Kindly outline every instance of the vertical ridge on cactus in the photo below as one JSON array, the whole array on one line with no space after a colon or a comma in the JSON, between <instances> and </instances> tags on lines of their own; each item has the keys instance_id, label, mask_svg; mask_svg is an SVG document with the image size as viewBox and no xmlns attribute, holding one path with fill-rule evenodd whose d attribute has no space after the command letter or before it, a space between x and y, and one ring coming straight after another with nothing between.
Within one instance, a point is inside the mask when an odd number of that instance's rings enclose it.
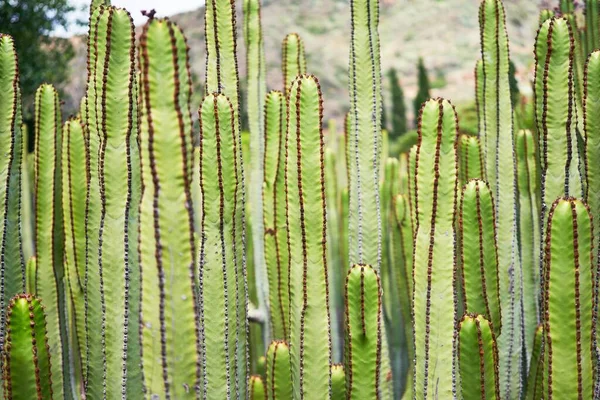
<instances>
[{"instance_id":1,"label":"vertical ridge on cactus","mask_svg":"<svg viewBox=\"0 0 600 400\"><path fill-rule=\"evenodd\" d=\"M464 316L458 326L459 334L459 359L462 390L462 396L464 400L476 400L483 399L487 400L500 399L498 363L498 352L493 324L481 315L470 314Z\"/></svg>"},{"instance_id":2,"label":"vertical ridge on cactus","mask_svg":"<svg viewBox=\"0 0 600 400\"><path fill-rule=\"evenodd\" d=\"M264 160L263 206L265 258L268 280L271 332L274 339L279 340L285 340L288 336L289 313L288 267L287 262L287 228L285 224L285 194L284 190L285 158L284 140L285 122L285 99L282 93L278 91L272 91L267 95L265 107Z\"/></svg>"},{"instance_id":3,"label":"vertical ridge on cactus","mask_svg":"<svg viewBox=\"0 0 600 400\"><path fill-rule=\"evenodd\" d=\"M142 166L142 195L140 209L139 259L141 270L141 316L140 328L144 385L147 395L165 398L189 399L198 397L200 374L200 323L196 319L198 303L196 292L196 253L193 226L193 215L190 184L192 177L193 155L191 114L189 101L191 89L188 65L188 52L185 38L181 30L168 20L151 19L145 26L140 41L140 65L142 85L142 108L140 137Z\"/></svg>"},{"instance_id":4,"label":"vertical ridge on cactus","mask_svg":"<svg viewBox=\"0 0 600 400\"><path fill-rule=\"evenodd\" d=\"M500 383L502 396L508 398L519 397L521 392L521 376L523 332L524 324L528 324L532 317L536 321L535 315L522 315L522 266L519 259L518 244L516 162L514 152L513 112L511 101L509 76L510 64L509 43L507 34L505 9L501 0L482 0L480 8L481 51L483 79L483 126L485 133L486 176L495 200L498 241L500 292L502 315L502 333L498 338L500 353Z\"/></svg>"},{"instance_id":5,"label":"vertical ridge on cactus","mask_svg":"<svg viewBox=\"0 0 600 400\"><path fill-rule=\"evenodd\" d=\"M36 290L36 285L37 267L36 256L30 258L27 262L26 267L26 293L34 295Z\"/></svg>"},{"instance_id":6,"label":"vertical ridge on cactus","mask_svg":"<svg viewBox=\"0 0 600 400\"><path fill-rule=\"evenodd\" d=\"M483 161L479 138L475 137L475 136L461 135L459 145L459 171L460 181L463 186L473 179L485 179L485 167Z\"/></svg>"},{"instance_id":7,"label":"vertical ridge on cactus","mask_svg":"<svg viewBox=\"0 0 600 400\"><path fill-rule=\"evenodd\" d=\"M236 308L235 313L243 327L234 332L235 338L235 358L234 362L235 392L238 397L246 397L248 362L248 335L247 310L248 300L246 275L246 225L245 206L246 202L244 165L242 153L242 147L239 94L239 81L237 57L236 13L234 0L211 0L206 3L205 14L205 31L207 54L206 83L205 87L206 93L218 93L226 96L232 104L233 114L233 128L237 137L238 159L236 163L237 173L240 178L240 200L242 204L241 212L236 214L237 221L236 225L241 228L238 235L239 244L236 248L236 273L234 277L235 284Z\"/></svg>"},{"instance_id":8,"label":"vertical ridge on cactus","mask_svg":"<svg viewBox=\"0 0 600 400\"><path fill-rule=\"evenodd\" d=\"M273 341L268 348L266 360L266 391L268 400L281 400L293 398L292 389L292 385L290 381L290 349L286 342L280 341Z\"/></svg>"},{"instance_id":9,"label":"vertical ridge on cactus","mask_svg":"<svg viewBox=\"0 0 600 400\"><path fill-rule=\"evenodd\" d=\"M410 150L408 157L408 166L407 170L408 180L408 197L410 212L411 226L413 234L413 239L416 235L417 223L416 196L417 185L416 176L416 162L418 149L418 145L414 145Z\"/></svg>"},{"instance_id":10,"label":"vertical ridge on cactus","mask_svg":"<svg viewBox=\"0 0 600 400\"><path fill-rule=\"evenodd\" d=\"M65 265L69 298L73 308L74 331L79 347L72 350L74 358L78 359L82 367L83 376L86 376L87 361L86 356L87 341L85 327L85 304L84 299L86 258L85 245L85 217L88 180L88 160L87 143L84 129L79 119L70 119L64 125L62 141L62 205L64 221L65 255Z\"/></svg>"},{"instance_id":11,"label":"vertical ridge on cactus","mask_svg":"<svg viewBox=\"0 0 600 400\"><path fill-rule=\"evenodd\" d=\"M61 115L57 91L51 85L42 85L36 93L35 104L36 127L35 166L36 173L35 190L36 217L35 230L37 264L36 281L36 295L44 299L48 317L47 322L48 340L52 355L53 392L56 397L68 396L68 379L64 381L63 376L69 376L68 340L66 328L66 301L63 283L64 273L63 259L61 185L60 165L61 153Z\"/></svg>"},{"instance_id":12,"label":"vertical ridge on cactus","mask_svg":"<svg viewBox=\"0 0 600 400\"><path fill-rule=\"evenodd\" d=\"M537 148L534 136L530 130L520 130L515 136L515 146L517 161L517 171L519 202L519 241L521 261L523 268L523 307L526 315L534 315L524 327L524 339L527 349L532 349L526 354L528 366L533 351L533 343L536 326L533 322L540 317L539 303L540 297L540 270L539 266L541 237L540 230L540 200L539 193L540 187L539 182L540 178Z\"/></svg>"},{"instance_id":13,"label":"vertical ridge on cactus","mask_svg":"<svg viewBox=\"0 0 600 400\"><path fill-rule=\"evenodd\" d=\"M0 33L0 151L3 156L0 160L0 214L1 218L0 229L0 271L2 284L0 288L0 349L3 345L5 332L5 313L8 300L15 295L25 290L25 263L24 256L21 250L21 191L22 157L24 159L21 106L21 97L19 83L18 61L14 42L11 36Z\"/></svg>"},{"instance_id":14,"label":"vertical ridge on cactus","mask_svg":"<svg viewBox=\"0 0 600 400\"><path fill-rule=\"evenodd\" d=\"M237 153L241 150L237 147L232 104L224 95L214 95L206 96L200 109L201 129L200 163L200 180L202 192L202 229L203 235L200 254L200 276L201 323L204 327L202 338L204 385L204 397L218 399L236 396L236 332L242 329L243 325L237 311L242 305L237 304L236 278L241 262L237 250L241 244L240 238L241 228L237 223L243 206L241 200L241 177L236 173L239 171Z\"/></svg>"},{"instance_id":15,"label":"vertical ridge on cactus","mask_svg":"<svg viewBox=\"0 0 600 400\"><path fill-rule=\"evenodd\" d=\"M489 321L493 327L495 335L499 335L502 327L500 304L497 239L494 202L490 188L485 182L478 180L472 180L463 187L460 209L460 217L459 222L461 240L460 242L462 282L465 307L465 311L470 314L479 314Z\"/></svg>"},{"instance_id":16,"label":"vertical ridge on cactus","mask_svg":"<svg viewBox=\"0 0 600 400\"><path fill-rule=\"evenodd\" d=\"M51 358L46 321L45 309L39 299L30 295L21 294L14 297L8 305L7 318L7 332L6 341L2 350L5 397L15 400L46 399L51 400L53 396L53 375L51 369ZM53 398L59 398L55 393Z\"/></svg>"},{"instance_id":17,"label":"vertical ridge on cactus","mask_svg":"<svg viewBox=\"0 0 600 400\"><path fill-rule=\"evenodd\" d=\"M598 0L585 0L585 20L586 30L585 28L587 42L581 45L585 44L587 50L585 55L589 54L595 50L600 46L600 28L599 17L600 13Z\"/></svg>"},{"instance_id":18,"label":"vertical ridge on cactus","mask_svg":"<svg viewBox=\"0 0 600 400\"><path fill-rule=\"evenodd\" d=\"M314 76L302 75L295 80L290 90L287 111L288 124L286 138L287 153L285 174L286 186L286 206L288 233L290 276L290 342L292 368L293 399L314 399L330 395L330 377L331 349L326 240L326 211L324 169L324 148L322 126L322 96L318 80Z\"/></svg>"},{"instance_id":19,"label":"vertical ridge on cactus","mask_svg":"<svg viewBox=\"0 0 600 400\"><path fill-rule=\"evenodd\" d=\"M304 44L298 33L289 33L284 39L282 43L282 67L284 87L284 95L287 97L293 83L297 76L305 74L307 71Z\"/></svg>"},{"instance_id":20,"label":"vertical ridge on cactus","mask_svg":"<svg viewBox=\"0 0 600 400\"><path fill-rule=\"evenodd\" d=\"M264 166L263 162L265 149L264 124L265 115L264 110L267 92L265 51L263 38L261 16L261 0L244 0L243 4L244 12L244 21L243 26L246 49L247 89L248 118L250 130L250 188L250 200L252 228L253 252L257 287L258 291L258 306L269 317L267 311L269 291L269 281L267 277L267 268L265 264L264 243L263 208L262 183L264 179ZM267 333L270 327L268 323L264 326ZM265 337L272 337L268 333Z\"/></svg>"},{"instance_id":21,"label":"vertical ridge on cactus","mask_svg":"<svg viewBox=\"0 0 600 400\"><path fill-rule=\"evenodd\" d=\"M345 376L345 372L343 364L333 364L331 367L332 387L332 391L331 400L347 400L346 393Z\"/></svg>"},{"instance_id":22,"label":"vertical ridge on cactus","mask_svg":"<svg viewBox=\"0 0 600 400\"><path fill-rule=\"evenodd\" d=\"M592 218L587 207L582 201L571 198L559 198L553 204L549 214L545 238L543 307L544 345L542 352L544 373L543 386L543 397L549 399L559 399L574 396L584 399L593 397L595 376L595 343L596 299L594 295L595 287L592 273L595 257L592 251L593 245L593 233Z\"/></svg>"},{"instance_id":23,"label":"vertical ridge on cactus","mask_svg":"<svg viewBox=\"0 0 600 400\"><path fill-rule=\"evenodd\" d=\"M22 144L20 171L21 209L21 235L22 259L25 264L35 254L34 245L34 221L33 198L33 178L30 172L33 168L33 154L28 153L29 135L29 129L25 123L21 124ZM21 271L22 285L24 281L24 266L23 265Z\"/></svg>"},{"instance_id":24,"label":"vertical ridge on cactus","mask_svg":"<svg viewBox=\"0 0 600 400\"><path fill-rule=\"evenodd\" d=\"M346 329L346 351L345 356L346 394L348 399L355 399L380 398L381 385L380 374L382 351L382 336L383 332L382 317L381 285L378 275L372 267L367 265L354 265L347 274L345 295Z\"/></svg>"},{"instance_id":25,"label":"vertical ridge on cactus","mask_svg":"<svg viewBox=\"0 0 600 400\"><path fill-rule=\"evenodd\" d=\"M543 342L543 324L536 326L533 343L533 348L527 382L526 400L535 400L541 398L542 394L543 364L543 359L541 358Z\"/></svg>"},{"instance_id":26,"label":"vertical ridge on cactus","mask_svg":"<svg viewBox=\"0 0 600 400\"><path fill-rule=\"evenodd\" d=\"M265 386L261 376L256 375L252 375L249 379L249 396L250 400L265 400L267 399Z\"/></svg>"},{"instance_id":27,"label":"vertical ridge on cactus","mask_svg":"<svg viewBox=\"0 0 600 400\"><path fill-rule=\"evenodd\" d=\"M454 249L454 220L456 212L458 170L456 149L457 145L457 116L451 103L440 98L430 100L423 105L419 121L419 134L415 165L415 205L417 220L415 240L413 305L415 350L414 395L417 399L432 397L449 398L455 393L455 340L453 332L456 322L455 267L456 257Z\"/></svg>"}]
</instances>

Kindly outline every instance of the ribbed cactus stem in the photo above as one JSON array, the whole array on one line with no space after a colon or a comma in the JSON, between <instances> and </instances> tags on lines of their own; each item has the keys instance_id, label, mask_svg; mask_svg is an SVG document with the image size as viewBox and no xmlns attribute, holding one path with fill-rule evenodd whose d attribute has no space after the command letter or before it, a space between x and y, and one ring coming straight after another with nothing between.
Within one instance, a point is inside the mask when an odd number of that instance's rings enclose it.
<instances>
[{"instance_id":1,"label":"ribbed cactus stem","mask_svg":"<svg viewBox=\"0 0 600 400\"><path fill-rule=\"evenodd\" d=\"M331 367L331 377L332 381L331 400L347 400L346 391L345 376L345 372L343 364L333 364Z\"/></svg>"},{"instance_id":2,"label":"ribbed cactus stem","mask_svg":"<svg viewBox=\"0 0 600 400\"><path fill-rule=\"evenodd\" d=\"M21 236L22 250L23 254L22 258L25 262L35 254L34 247L34 235L33 231L34 227L33 200L33 176L29 173L33 168L33 154L28 153L28 145L30 136L27 124L21 124L22 144L20 176L21 196Z\"/></svg>"},{"instance_id":3,"label":"ribbed cactus stem","mask_svg":"<svg viewBox=\"0 0 600 400\"><path fill-rule=\"evenodd\" d=\"M63 284L64 274L63 255L61 185L61 116L57 91L51 85L42 85L36 93L35 104L36 125L35 162L35 194L36 216L35 230L37 265L36 295L44 299L47 315L48 340L53 360L52 367L54 395L60 398L67 393L68 379L63 380L63 376L69 377L68 347L66 305L66 295Z\"/></svg>"},{"instance_id":4,"label":"ribbed cactus stem","mask_svg":"<svg viewBox=\"0 0 600 400\"><path fill-rule=\"evenodd\" d=\"M197 257L193 227L191 188L193 162L192 129L190 110L190 83L186 40L181 30L170 21L152 19L145 25L140 41L140 65L142 84L141 99L142 106L140 141L142 165L142 195L140 209L139 259L141 270L141 315L140 328L144 385L148 397L187 399L197 398L200 378L200 323L197 319L199 303L196 294L197 272Z\"/></svg>"},{"instance_id":5,"label":"ribbed cactus stem","mask_svg":"<svg viewBox=\"0 0 600 400\"><path fill-rule=\"evenodd\" d=\"M200 253L200 307L201 323L204 328L204 335L202 335L204 392L203 397L216 399L234 396L236 389L237 354L235 349L238 345L236 331L243 330L245 315L238 313L246 304L238 304L238 293L243 285L242 276L242 262L238 249L242 246L241 237L240 215L243 207L241 195L241 178L238 174L237 155L238 149L236 140L232 105L224 95L208 95L200 108L201 130L200 167L200 181L202 192L202 229L203 235Z\"/></svg>"},{"instance_id":6,"label":"ribbed cactus stem","mask_svg":"<svg viewBox=\"0 0 600 400\"><path fill-rule=\"evenodd\" d=\"M479 138L475 137L475 136L461 135L459 145L459 175L461 184L464 185L473 179L485 179L485 168Z\"/></svg>"},{"instance_id":7,"label":"ribbed cactus stem","mask_svg":"<svg viewBox=\"0 0 600 400\"><path fill-rule=\"evenodd\" d=\"M595 373L595 327L596 315L593 274L596 258L592 251L593 245L593 234L592 217L586 205L579 200L568 198L560 198L555 201L550 211L545 239L543 302L544 343L543 354L544 373L543 384L543 399L560 399L572 397L583 399L593 399Z\"/></svg>"},{"instance_id":8,"label":"ribbed cactus stem","mask_svg":"<svg viewBox=\"0 0 600 400\"><path fill-rule=\"evenodd\" d=\"M419 121L419 137L416 157L415 196L415 205L417 224L415 240L413 306L415 347L414 396L419 399L435 396L449 399L455 392L455 340L453 331L456 323L456 281L454 241L454 218L456 211L458 170L456 149L457 143L457 116L451 103L442 99L433 99L423 104Z\"/></svg>"},{"instance_id":9,"label":"ribbed cactus stem","mask_svg":"<svg viewBox=\"0 0 600 400\"><path fill-rule=\"evenodd\" d=\"M543 324L541 324L536 327L533 342L533 351L531 357L530 365L527 382L526 400L533 400L540 399L542 395L543 363L543 359L541 358L543 342Z\"/></svg>"},{"instance_id":10,"label":"ribbed cactus stem","mask_svg":"<svg viewBox=\"0 0 600 400\"><path fill-rule=\"evenodd\" d=\"M460 232L461 240L459 246L461 254L461 267L465 312L484 316L493 326L495 335L499 335L502 327L500 303L497 238L494 201L490 188L483 180L472 180L463 187L460 209Z\"/></svg>"},{"instance_id":11,"label":"ribbed cactus stem","mask_svg":"<svg viewBox=\"0 0 600 400\"><path fill-rule=\"evenodd\" d=\"M9 299L15 295L25 290L25 263L21 249L21 190L22 158L25 157L23 147L21 104L21 97L19 85L19 78L18 61L14 42L11 36L0 33L0 151L3 156L0 161L0 236L0 349L3 344L4 337L6 305Z\"/></svg>"},{"instance_id":12,"label":"ribbed cactus stem","mask_svg":"<svg viewBox=\"0 0 600 400\"><path fill-rule=\"evenodd\" d=\"M519 241L521 260L523 268L523 309L526 323L524 327L524 338L527 349L532 349L526 356L529 364L533 347L534 333L539 314L540 270L539 266L541 237L540 230L540 191L539 178L540 180L537 146L534 136L530 130L521 130L515 136L515 148L517 160L517 170L519 202Z\"/></svg>"},{"instance_id":13,"label":"ribbed cactus stem","mask_svg":"<svg viewBox=\"0 0 600 400\"><path fill-rule=\"evenodd\" d=\"M73 334L77 337L78 348L73 350L73 356L79 360L83 369L83 376L86 376L87 360L87 336L85 330L85 300L84 296L86 259L85 238L85 220L88 179L88 163L87 142L84 129L79 119L71 119L64 124L62 143L62 204L64 223L65 253L65 266L69 291L69 300L72 304L74 324Z\"/></svg>"},{"instance_id":14,"label":"ribbed cactus stem","mask_svg":"<svg viewBox=\"0 0 600 400\"><path fill-rule=\"evenodd\" d=\"M273 91L267 95L265 107L265 124L264 141L265 145L264 164L263 203L265 259L268 279L271 332L274 339L283 340L288 338L289 318L289 300L288 279L289 269L287 261L288 254L287 245L287 227L285 223L285 160L284 138L285 126L285 98L281 92Z\"/></svg>"},{"instance_id":15,"label":"ribbed cactus stem","mask_svg":"<svg viewBox=\"0 0 600 400\"><path fill-rule=\"evenodd\" d=\"M31 257L26 264L26 294L35 294L36 288L37 264L36 257Z\"/></svg>"},{"instance_id":16,"label":"ribbed cactus stem","mask_svg":"<svg viewBox=\"0 0 600 400\"><path fill-rule=\"evenodd\" d=\"M504 6L501 0L482 0L480 8L481 53L483 80L483 103L481 109L483 113L483 128L485 132L484 152L486 168L486 178L489 183L495 203L498 239L498 263L502 317L502 333L498 338L500 353L500 379L502 396L506 398L515 398L521 395L521 378L523 325L529 323L522 320L522 271L518 250L517 196L516 164L514 150L514 130L509 77L510 65L509 43L506 28L506 16Z\"/></svg>"},{"instance_id":17,"label":"ribbed cactus stem","mask_svg":"<svg viewBox=\"0 0 600 400\"><path fill-rule=\"evenodd\" d=\"M459 324L459 360L462 390L462 399L467 400L500 400L498 352L493 324L484 317L480 315L469 314L464 317Z\"/></svg>"},{"instance_id":18,"label":"ribbed cactus stem","mask_svg":"<svg viewBox=\"0 0 600 400\"><path fill-rule=\"evenodd\" d=\"M286 181L288 241L290 252L290 339L293 393L294 399L319 399L330 392L331 347L326 240L326 212L324 170L324 148L322 126L322 98L319 83L316 77L304 75L297 78L291 87L287 110L288 126L286 137L287 156L285 177Z\"/></svg>"},{"instance_id":19,"label":"ribbed cactus stem","mask_svg":"<svg viewBox=\"0 0 600 400\"><path fill-rule=\"evenodd\" d=\"M8 330L2 353L3 363L4 394L7 399L20 400L63 398L53 394L53 379L55 379L51 370L51 360L50 347L47 332L45 309L40 300L30 295L21 294L14 297L10 302L8 306L6 325Z\"/></svg>"},{"instance_id":20,"label":"ribbed cactus stem","mask_svg":"<svg viewBox=\"0 0 600 400\"><path fill-rule=\"evenodd\" d=\"M555 16L555 14L554 10L550 9L542 9L540 12L538 26L541 26L545 21L549 20Z\"/></svg>"},{"instance_id":21,"label":"ribbed cactus stem","mask_svg":"<svg viewBox=\"0 0 600 400\"><path fill-rule=\"evenodd\" d=\"M250 400L266 400L267 396L266 389L262 377L257 375L254 375L249 377L249 396Z\"/></svg>"},{"instance_id":22,"label":"ribbed cactus stem","mask_svg":"<svg viewBox=\"0 0 600 400\"><path fill-rule=\"evenodd\" d=\"M484 167L487 165L487 142L488 138L486 136L485 121L483 109L485 103L484 96L485 78L483 66L484 67L483 61L479 59L476 63L474 71L475 83L475 96L478 124L481 151L483 159Z\"/></svg>"},{"instance_id":23,"label":"ribbed cactus stem","mask_svg":"<svg viewBox=\"0 0 600 400\"><path fill-rule=\"evenodd\" d=\"M290 349L286 342L280 341L273 341L270 345L267 351L266 364L266 378L267 400L277 400L292 399L292 385L290 381Z\"/></svg>"},{"instance_id":24,"label":"ribbed cactus stem","mask_svg":"<svg viewBox=\"0 0 600 400\"><path fill-rule=\"evenodd\" d=\"M382 317L381 285L378 275L371 266L357 264L352 267L347 275L345 299L346 325L346 351L345 355L346 393L348 399L373 399L380 398L380 386L384 384L380 380L380 371L382 360L382 336L384 332Z\"/></svg>"},{"instance_id":25,"label":"ribbed cactus stem","mask_svg":"<svg viewBox=\"0 0 600 400\"><path fill-rule=\"evenodd\" d=\"M408 160L408 168L407 166L409 184L408 185L408 197L410 217L412 230L413 234L413 239L416 235L417 224L416 203L416 191L417 187L416 174L416 161L417 157L418 145L414 145L409 151Z\"/></svg>"},{"instance_id":26,"label":"ribbed cactus stem","mask_svg":"<svg viewBox=\"0 0 600 400\"><path fill-rule=\"evenodd\" d=\"M289 33L284 39L282 43L282 67L284 87L284 93L287 98L292 85L297 76L307 73L305 50L303 41L297 33Z\"/></svg>"},{"instance_id":27,"label":"ribbed cactus stem","mask_svg":"<svg viewBox=\"0 0 600 400\"><path fill-rule=\"evenodd\" d=\"M600 13L598 0L585 0L585 21L586 29L585 28L587 42L581 45L585 44L587 50L586 55L591 52L597 49L600 45L600 26L599 19Z\"/></svg>"}]
</instances>

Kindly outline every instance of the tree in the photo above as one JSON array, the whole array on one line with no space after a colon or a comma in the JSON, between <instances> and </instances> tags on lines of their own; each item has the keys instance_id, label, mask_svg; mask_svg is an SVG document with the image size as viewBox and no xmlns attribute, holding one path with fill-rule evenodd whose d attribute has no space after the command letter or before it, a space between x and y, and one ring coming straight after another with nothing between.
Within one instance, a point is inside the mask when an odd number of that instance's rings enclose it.
<instances>
[{"instance_id":1,"label":"tree","mask_svg":"<svg viewBox=\"0 0 600 400\"><path fill-rule=\"evenodd\" d=\"M45 82L52 83L58 86L68 78L68 64L74 53L70 42L66 39L51 37L51 33L58 27L67 28L68 24L67 15L75 9L70 5L68 0L1 0L0 5L0 32L10 34L14 39L19 59L20 81L24 106L24 119L32 119L32 113L33 95L40 84Z\"/></svg>"},{"instance_id":2,"label":"tree","mask_svg":"<svg viewBox=\"0 0 600 400\"><path fill-rule=\"evenodd\" d=\"M427 101L430 97L430 83L427 71L424 65L423 59L420 57L418 61L418 92L414 101L414 110L415 112L414 117L417 122L419 115L420 109L422 104Z\"/></svg>"},{"instance_id":3,"label":"tree","mask_svg":"<svg viewBox=\"0 0 600 400\"><path fill-rule=\"evenodd\" d=\"M396 70L394 68L390 68L388 72L388 79L390 83L390 91L392 104L391 113L391 122L390 139L395 140L407 132L407 126L406 109L403 91L398 78Z\"/></svg>"}]
</instances>

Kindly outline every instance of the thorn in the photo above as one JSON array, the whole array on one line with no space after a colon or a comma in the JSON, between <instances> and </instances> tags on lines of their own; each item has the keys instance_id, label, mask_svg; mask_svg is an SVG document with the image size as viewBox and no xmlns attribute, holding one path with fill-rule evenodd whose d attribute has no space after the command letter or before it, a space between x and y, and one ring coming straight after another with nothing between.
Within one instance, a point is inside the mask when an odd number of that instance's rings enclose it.
<instances>
[{"instance_id":1,"label":"thorn","mask_svg":"<svg viewBox=\"0 0 600 400\"><path fill-rule=\"evenodd\" d=\"M145 10L141 10L141 14L146 17L150 19L150 20L154 19L154 18L156 14L156 10L154 9L153 9L149 11Z\"/></svg>"}]
</instances>

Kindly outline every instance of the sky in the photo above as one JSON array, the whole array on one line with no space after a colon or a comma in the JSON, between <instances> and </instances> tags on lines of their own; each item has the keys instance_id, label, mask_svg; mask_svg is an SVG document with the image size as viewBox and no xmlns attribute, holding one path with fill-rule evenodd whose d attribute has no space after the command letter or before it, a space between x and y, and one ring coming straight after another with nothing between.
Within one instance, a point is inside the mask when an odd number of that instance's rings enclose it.
<instances>
[{"instance_id":1,"label":"sky","mask_svg":"<svg viewBox=\"0 0 600 400\"><path fill-rule=\"evenodd\" d=\"M194 10L198 8L204 4L204 0L112 0L111 4L115 6L126 8L131 14L136 24L143 24L147 19L141 15L141 10L148 10L155 9L159 17L172 15L182 12ZM70 0L71 4L75 6L78 11L71 16L71 20L75 21L78 19L87 19L87 14L90 0ZM78 33L84 33L87 29L83 27L79 27L73 24L68 31L60 30L55 33L61 36L68 36Z\"/></svg>"}]
</instances>

